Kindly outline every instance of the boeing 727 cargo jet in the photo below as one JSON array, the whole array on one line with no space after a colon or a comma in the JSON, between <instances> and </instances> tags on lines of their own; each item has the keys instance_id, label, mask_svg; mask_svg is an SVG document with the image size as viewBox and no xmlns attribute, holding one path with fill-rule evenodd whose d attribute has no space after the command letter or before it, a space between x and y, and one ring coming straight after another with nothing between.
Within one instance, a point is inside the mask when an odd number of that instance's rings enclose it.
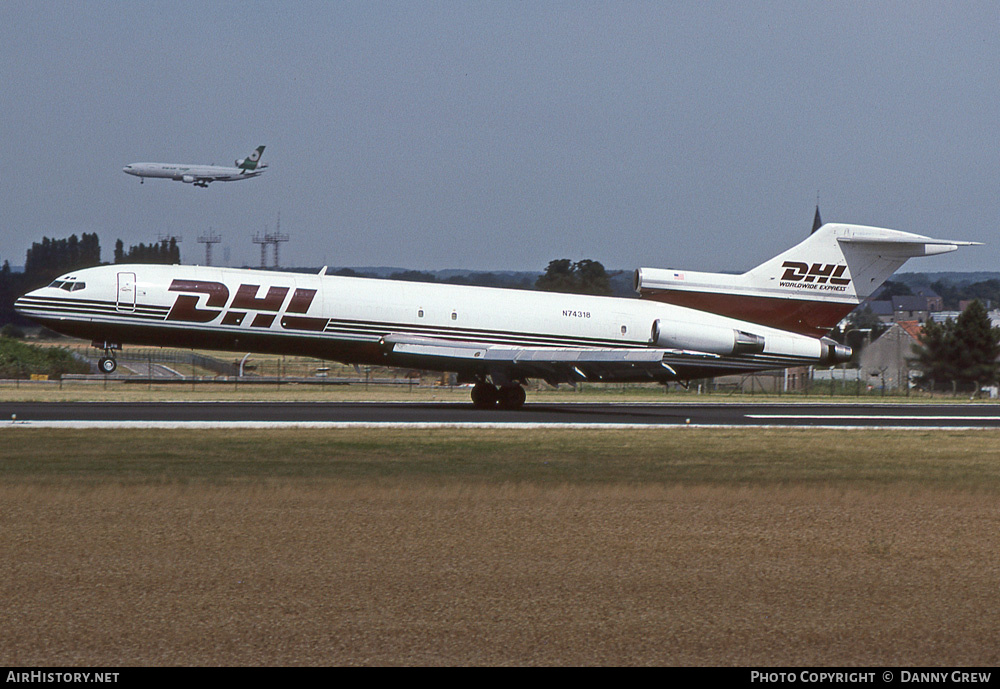
<instances>
[{"instance_id":1,"label":"boeing 727 cargo jet","mask_svg":"<svg viewBox=\"0 0 1000 689\"><path fill-rule=\"evenodd\" d=\"M642 298L634 299L358 278L176 265L110 265L74 271L16 300L16 310L60 333L88 339L105 352L99 367L108 374L116 369L115 354L123 344L195 347L234 351L306 355L349 363L456 372L459 380L474 383L472 398L476 407L520 408L525 400L524 381L536 377L552 384L581 381L679 381L793 366L845 362L852 352L825 335L909 258L946 253L973 242L935 239L894 230L846 224L826 224L795 247L741 275L642 268L636 272L636 288Z\"/></svg>"},{"instance_id":2,"label":"boeing 727 cargo jet","mask_svg":"<svg viewBox=\"0 0 1000 689\"><path fill-rule=\"evenodd\" d=\"M246 158L236 160L233 167L209 165L194 165L163 163L133 163L124 167L122 172L140 177L140 183L144 183L144 178L165 178L192 184L205 189L211 181L236 181L257 177L265 171L267 165L259 162L265 148L262 144Z\"/></svg>"}]
</instances>

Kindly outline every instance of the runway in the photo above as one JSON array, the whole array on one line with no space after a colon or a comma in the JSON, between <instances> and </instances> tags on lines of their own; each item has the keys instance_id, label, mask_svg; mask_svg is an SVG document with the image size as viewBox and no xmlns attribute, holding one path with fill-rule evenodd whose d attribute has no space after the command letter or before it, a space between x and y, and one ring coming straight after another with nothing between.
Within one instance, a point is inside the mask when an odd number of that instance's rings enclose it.
<instances>
[{"instance_id":1,"label":"runway","mask_svg":"<svg viewBox=\"0 0 1000 689\"><path fill-rule=\"evenodd\" d=\"M295 426L326 427L376 426L392 427L599 428L697 426L701 427L918 428L980 429L1000 427L1000 405L990 404L681 404L527 403L521 411L480 411L465 403L249 402L158 402L126 403L92 402L0 402L0 427L250 427Z\"/></svg>"}]
</instances>

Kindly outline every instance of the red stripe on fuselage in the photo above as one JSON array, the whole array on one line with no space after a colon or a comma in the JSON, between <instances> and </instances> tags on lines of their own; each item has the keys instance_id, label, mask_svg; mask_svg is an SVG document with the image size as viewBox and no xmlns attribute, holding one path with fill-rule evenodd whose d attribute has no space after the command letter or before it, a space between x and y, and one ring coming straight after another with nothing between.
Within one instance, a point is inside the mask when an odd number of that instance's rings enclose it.
<instances>
[{"instance_id":1,"label":"red stripe on fuselage","mask_svg":"<svg viewBox=\"0 0 1000 689\"><path fill-rule=\"evenodd\" d=\"M642 297L648 299L695 309L814 337L824 336L855 308L856 304L821 301L814 301L708 292L682 291L678 290L660 291L651 290L643 292Z\"/></svg>"}]
</instances>

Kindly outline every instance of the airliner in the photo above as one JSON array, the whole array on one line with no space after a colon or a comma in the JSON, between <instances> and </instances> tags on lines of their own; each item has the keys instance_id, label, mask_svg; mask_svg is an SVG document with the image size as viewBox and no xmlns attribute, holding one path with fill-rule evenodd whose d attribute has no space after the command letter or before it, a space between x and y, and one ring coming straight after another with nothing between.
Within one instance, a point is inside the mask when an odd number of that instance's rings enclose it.
<instances>
[{"instance_id":1,"label":"airliner","mask_svg":"<svg viewBox=\"0 0 1000 689\"><path fill-rule=\"evenodd\" d=\"M844 224L825 224L796 246L740 275L645 268L635 271L637 299L360 278L314 274L178 265L107 265L73 271L18 299L14 307L22 314L66 335L87 339L104 352L98 367L106 374L116 370L115 354L125 344L167 346L310 356L352 364L379 365L456 373L459 382L474 384L470 393L475 408L519 409L525 404L525 381L538 378L553 385L586 381L679 381L803 365L832 365L849 360L852 350L827 337L830 330L909 258L940 254L978 243L937 239L890 229Z\"/></svg>"},{"instance_id":2,"label":"airliner","mask_svg":"<svg viewBox=\"0 0 1000 689\"><path fill-rule=\"evenodd\" d=\"M257 177L265 171L267 164L259 162L265 147L264 145L258 147L245 158L236 160L233 167L210 165L194 165L163 163L133 163L124 167L123 172L140 178L142 184L145 178L164 178L191 184L205 189L211 181L236 181Z\"/></svg>"}]
</instances>

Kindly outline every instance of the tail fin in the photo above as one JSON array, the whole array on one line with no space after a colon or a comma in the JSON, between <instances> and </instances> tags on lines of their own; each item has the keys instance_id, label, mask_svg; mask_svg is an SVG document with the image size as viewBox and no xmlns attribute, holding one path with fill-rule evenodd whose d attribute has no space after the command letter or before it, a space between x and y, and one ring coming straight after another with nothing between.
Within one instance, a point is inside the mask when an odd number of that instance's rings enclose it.
<instances>
[{"instance_id":1,"label":"tail fin","mask_svg":"<svg viewBox=\"0 0 1000 689\"><path fill-rule=\"evenodd\" d=\"M265 148L264 144L256 148L250 155L245 158L235 161L236 166L247 171L252 171L258 168L259 162ZM259 167L265 167L262 163Z\"/></svg>"},{"instance_id":2,"label":"tail fin","mask_svg":"<svg viewBox=\"0 0 1000 689\"><path fill-rule=\"evenodd\" d=\"M894 230L856 225L825 224L801 243L742 275L684 272L643 268L636 272L636 289L645 298L693 308L816 337L825 335L859 303L869 296L909 258L947 253L976 242L936 239Z\"/></svg>"}]
</instances>

